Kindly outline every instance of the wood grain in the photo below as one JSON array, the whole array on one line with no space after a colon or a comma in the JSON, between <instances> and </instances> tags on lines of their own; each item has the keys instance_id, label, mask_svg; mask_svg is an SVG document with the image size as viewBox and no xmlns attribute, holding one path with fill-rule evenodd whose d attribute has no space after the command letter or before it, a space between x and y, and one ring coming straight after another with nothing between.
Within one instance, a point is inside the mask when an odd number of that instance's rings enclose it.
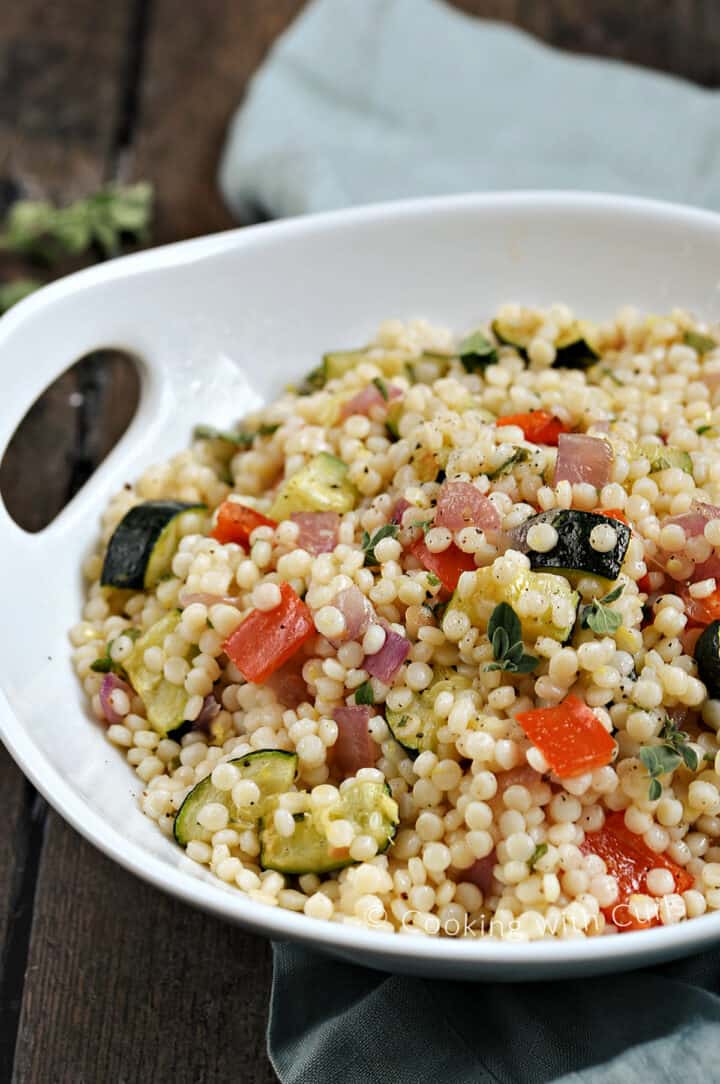
<instances>
[{"instance_id":1,"label":"wood grain","mask_svg":"<svg viewBox=\"0 0 720 1084\"><path fill-rule=\"evenodd\" d=\"M485 0L451 0L455 5L468 13L511 22L559 48L622 60L678 75L707 86L720 86L720 5L713 0L607 0Z\"/></svg>"},{"instance_id":2,"label":"wood grain","mask_svg":"<svg viewBox=\"0 0 720 1084\"><path fill-rule=\"evenodd\" d=\"M49 818L44 859L38 882L34 923L13 1084L134 1084L151 1080L163 1084L268 1084L275 1079L264 1051L264 1029L270 980L270 956L267 942L193 910L147 886L98 854L53 813Z\"/></svg>"},{"instance_id":3,"label":"wood grain","mask_svg":"<svg viewBox=\"0 0 720 1084\"><path fill-rule=\"evenodd\" d=\"M14 936L21 905L21 883L27 860L26 850L27 834L25 822L27 815L27 787L21 774L12 762L4 748L0 744L0 792L3 796L3 806L7 811L8 823L0 838L0 1080L7 1080L12 1067L13 1045L23 985L9 979L14 947L18 943Z\"/></svg>"},{"instance_id":4,"label":"wood grain","mask_svg":"<svg viewBox=\"0 0 720 1084\"><path fill-rule=\"evenodd\" d=\"M158 205L155 239L159 242L203 234L236 225L221 201L215 179L220 151L230 117L242 98L249 79L275 39L304 5L302 0L209 0L191 5L184 0L155 0L146 49L145 76L139 103L140 124L132 158L133 176L151 180L156 186Z\"/></svg>"},{"instance_id":5,"label":"wood grain","mask_svg":"<svg viewBox=\"0 0 720 1084\"><path fill-rule=\"evenodd\" d=\"M124 73L133 9L132 0L114 0L106 4L91 0L23 0L23 3L3 3L0 16L0 176L31 196L48 196L66 201L95 189L105 179L125 94Z\"/></svg>"}]
</instances>

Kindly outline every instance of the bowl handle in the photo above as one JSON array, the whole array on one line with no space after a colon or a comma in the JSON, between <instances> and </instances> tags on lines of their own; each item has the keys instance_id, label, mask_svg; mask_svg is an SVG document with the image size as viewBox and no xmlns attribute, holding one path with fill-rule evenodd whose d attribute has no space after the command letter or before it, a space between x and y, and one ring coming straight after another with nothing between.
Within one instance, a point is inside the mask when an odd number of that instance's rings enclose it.
<instances>
[{"instance_id":1,"label":"bowl handle","mask_svg":"<svg viewBox=\"0 0 720 1084\"><path fill-rule=\"evenodd\" d=\"M25 549L39 545L69 521L84 515L98 488L112 485L114 476L123 471L129 445L142 435L142 444L162 422L162 366L152 366L150 343L143 341L142 331L130 322L126 308L113 309L108 304L113 291L98 268L69 277L42 289L16 305L0 319L0 372L3 378L3 392L0 398L0 458L29 408L49 385L80 358L95 350L115 348L135 356L140 374L140 391L138 408L127 430L80 491L47 527L33 534L26 532L13 521L0 498L0 534L4 549Z\"/></svg>"}]
</instances>

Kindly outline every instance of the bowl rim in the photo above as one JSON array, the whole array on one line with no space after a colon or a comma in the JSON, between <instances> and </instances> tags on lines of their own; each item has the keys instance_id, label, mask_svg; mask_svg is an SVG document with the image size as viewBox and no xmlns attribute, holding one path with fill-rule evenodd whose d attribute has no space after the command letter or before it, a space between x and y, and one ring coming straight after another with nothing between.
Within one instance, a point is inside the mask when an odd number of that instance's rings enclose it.
<instances>
[{"instance_id":1,"label":"bowl rim","mask_svg":"<svg viewBox=\"0 0 720 1084\"><path fill-rule=\"evenodd\" d=\"M506 964L510 973L535 969L546 977L549 965L565 966L586 964L590 971L602 961L603 971L637 967L669 955L681 955L720 940L720 912L707 914L682 923L608 937L520 942L482 937L444 938L383 932L349 924L323 921L256 901L199 870L198 874L174 865L127 838L100 815L65 781L15 714L4 692L0 689L0 738L20 768L55 811L101 852L144 881L186 903L273 939L299 941L317 949L362 957L369 966L388 966L389 960L445 965L454 963L476 965L479 978L484 965L495 968ZM524 190L520 191L475 193L384 202L240 227L217 234L168 244L80 271L45 287L13 308L0 324L0 342L25 315L90 284L115 281L143 269L176 266L272 238L308 234L396 218L497 207L563 213L579 211L639 215L662 224L705 226L720 234L720 214L660 200L592 192Z\"/></svg>"}]
</instances>

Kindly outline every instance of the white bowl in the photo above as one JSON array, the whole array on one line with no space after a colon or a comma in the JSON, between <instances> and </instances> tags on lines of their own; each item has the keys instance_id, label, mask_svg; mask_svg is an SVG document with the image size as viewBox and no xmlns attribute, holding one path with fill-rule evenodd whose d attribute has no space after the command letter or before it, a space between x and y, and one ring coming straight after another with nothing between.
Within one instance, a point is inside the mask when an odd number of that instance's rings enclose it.
<instances>
[{"instance_id":1,"label":"white bowl","mask_svg":"<svg viewBox=\"0 0 720 1084\"><path fill-rule=\"evenodd\" d=\"M317 920L249 900L196 867L137 807L138 779L88 716L70 664L67 630L79 617L82 591L80 563L95 537L99 514L109 495L153 461L165 459L186 445L192 425L199 420L223 426L314 366L324 350L362 344L386 316L422 317L464 330L508 300L542 304L561 300L592 319L608 317L623 303L658 312L679 305L717 319L720 299L720 217L674 205L595 195L523 193L453 197L376 206L258 226L164 247L104 264L61 280L21 303L0 321L0 361L5 378L0 417L0 450L5 446L30 403L66 367L89 350L117 345L142 359L142 402L129 430L82 491L50 526L35 536L20 531L0 506L0 592L7 616L0 662L0 735L18 764L57 811L101 850L144 879L187 902L277 939L292 939L368 966L431 976L519 980L614 971L693 953L720 938L720 913L670 927L589 940L525 943L390 935Z\"/></svg>"}]
</instances>

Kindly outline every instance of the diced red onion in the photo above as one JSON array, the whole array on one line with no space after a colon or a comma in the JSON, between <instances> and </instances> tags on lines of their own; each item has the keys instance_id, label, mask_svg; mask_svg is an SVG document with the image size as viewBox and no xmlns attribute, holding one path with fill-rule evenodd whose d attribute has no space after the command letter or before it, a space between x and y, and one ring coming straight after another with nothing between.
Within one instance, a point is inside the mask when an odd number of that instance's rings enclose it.
<instances>
[{"instance_id":1,"label":"diced red onion","mask_svg":"<svg viewBox=\"0 0 720 1084\"><path fill-rule=\"evenodd\" d=\"M329 752L333 771L344 777L355 775L360 768L373 767L378 755L378 747L371 737L368 726L371 714L370 708L366 706L342 706L334 710L333 717L338 727L338 738Z\"/></svg>"},{"instance_id":2,"label":"diced red onion","mask_svg":"<svg viewBox=\"0 0 720 1084\"><path fill-rule=\"evenodd\" d=\"M497 774L496 779L499 792L502 793L509 787L515 785L520 785L525 787L529 787L541 781L543 776L528 764L524 764L519 766Z\"/></svg>"},{"instance_id":3,"label":"diced red onion","mask_svg":"<svg viewBox=\"0 0 720 1084\"><path fill-rule=\"evenodd\" d=\"M474 884L486 896L491 894L494 878L493 870L497 862L496 852L493 848L490 854L481 859L475 860L471 866L458 872L458 880Z\"/></svg>"},{"instance_id":4,"label":"diced red onion","mask_svg":"<svg viewBox=\"0 0 720 1084\"><path fill-rule=\"evenodd\" d=\"M313 555L332 552L337 544L340 521L340 516L335 512L310 512L293 513L290 518L299 528L297 546Z\"/></svg>"},{"instance_id":5,"label":"diced red onion","mask_svg":"<svg viewBox=\"0 0 720 1084\"><path fill-rule=\"evenodd\" d=\"M345 633L336 639L341 642L359 639L366 631L372 619L374 612L372 605L359 588L354 585L340 591L335 597L332 604L341 612L345 620Z\"/></svg>"},{"instance_id":6,"label":"diced red onion","mask_svg":"<svg viewBox=\"0 0 720 1084\"><path fill-rule=\"evenodd\" d=\"M710 557L695 566L689 582L696 583L709 578L720 579L720 558L717 554L713 553Z\"/></svg>"},{"instance_id":7,"label":"diced red onion","mask_svg":"<svg viewBox=\"0 0 720 1084\"><path fill-rule=\"evenodd\" d=\"M693 502L692 507L688 512L667 518L663 520L663 526L670 525L678 525L682 527L687 538L695 538L704 534L705 525L713 519L720 519L720 507L701 502Z\"/></svg>"},{"instance_id":8,"label":"diced red onion","mask_svg":"<svg viewBox=\"0 0 720 1084\"><path fill-rule=\"evenodd\" d=\"M401 396L402 392L391 384L384 384L387 392L387 400L383 395L376 384L370 384L342 405L341 412L341 420L354 415L368 415L371 409L376 406L387 407L387 403Z\"/></svg>"},{"instance_id":9,"label":"diced red onion","mask_svg":"<svg viewBox=\"0 0 720 1084\"><path fill-rule=\"evenodd\" d=\"M501 526L501 520L493 502L469 482L444 482L438 497L434 522L436 526L443 526L454 532L467 526L476 527L486 531L498 531Z\"/></svg>"},{"instance_id":10,"label":"diced red onion","mask_svg":"<svg viewBox=\"0 0 720 1084\"><path fill-rule=\"evenodd\" d=\"M573 483L587 483L599 489L610 482L613 457L613 452L610 444L602 438L575 433L560 433L558 440L558 451L554 479L555 486L561 481Z\"/></svg>"},{"instance_id":11,"label":"diced red onion","mask_svg":"<svg viewBox=\"0 0 720 1084\"><path fill-rule=\"evenodd\" d=\"M382 620L380 623L386 632L386 638L383 647L376 653L365 656L363 667L369 674L386 684L390 684L404 662L410 650L410 642L403 636L394 631L386 621Z\"/></svg>"},{"instance_id":12,"label":"diced red onion","mask_svg":"<svg viewBox=\"0 0 720 1084\"><path fill-rule=\"evenodd\" d=\"M273 690L278 700L285 708L294 709L304 702L308 702L310 698L305 680L302 675L302 667L306 659L293 658L266 679L265 684Z\"/></svg>"},{"instance_id":13,"label":"diced red onion","mask_svg":"<svg viewBox=\"0 0 720 1084\"><path fill-rule=\"evenodd\" d=\"M390 522L401 527L404 513L412 505L408 501L401 497L395 504Z\"/></svg>"},{"instance_id":14,"label":"diced red onion","mask_svg":"<svg viewBox=\"0 0 720 1084\"><path fill-rule=\"evenodd\" d=\"M221 709L220 705L213 695L209 694L205 698L200 712L192 724L194 728L206 730L219 713Z\"/></svg>"},{"instance_id":15,"label":"diced red onion","mask_svg":"<svg viewBox=\"0 0 720 1084\"><path fill-rule=\"evenodd\" d=\"M130 686L115 674L111 672L105 675L101 684L99 695L100 702L103 714L108 724L112 725L117 724L122 724L125 717L117 713L113 707L111 699L113 692L120 690L126 693L128 697L132 697L132 690Z\"/></svg>"}]
</instances>

